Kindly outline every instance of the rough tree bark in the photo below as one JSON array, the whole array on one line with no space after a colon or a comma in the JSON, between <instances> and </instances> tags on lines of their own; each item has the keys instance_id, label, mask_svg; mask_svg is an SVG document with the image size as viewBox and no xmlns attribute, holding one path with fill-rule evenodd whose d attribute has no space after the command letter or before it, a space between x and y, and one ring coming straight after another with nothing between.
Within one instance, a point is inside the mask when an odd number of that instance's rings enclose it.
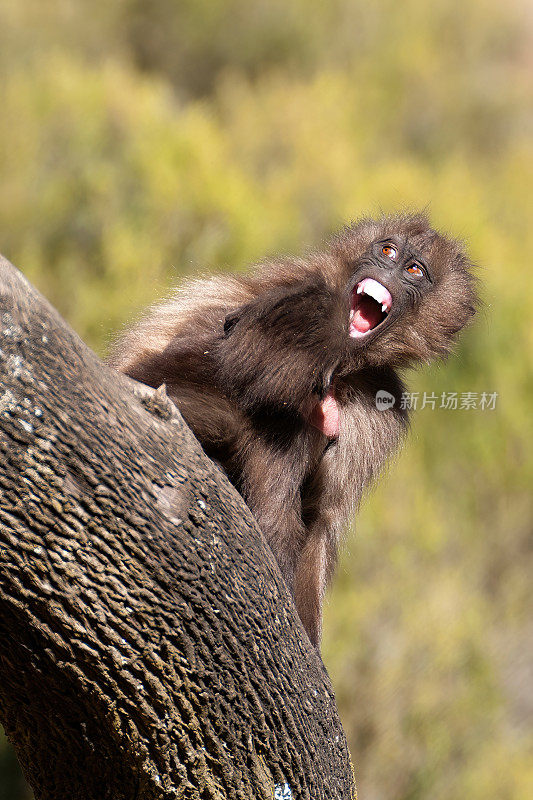
<instances>
[{"instance_id":1,"label":"rough tree bark","mask_svg":"<svg viewBox=\"0 0 533 800\"><path fill-rule=\"evenodd\" d=\"M304 633L273 558L240 497L206 456L175 408L165 397L108 370L66 325L57 313L6 260L0 262L0 717L38 799L115 800L249 798L355 798L350 759L328 676Z\"/></svg>"}]
</instances>

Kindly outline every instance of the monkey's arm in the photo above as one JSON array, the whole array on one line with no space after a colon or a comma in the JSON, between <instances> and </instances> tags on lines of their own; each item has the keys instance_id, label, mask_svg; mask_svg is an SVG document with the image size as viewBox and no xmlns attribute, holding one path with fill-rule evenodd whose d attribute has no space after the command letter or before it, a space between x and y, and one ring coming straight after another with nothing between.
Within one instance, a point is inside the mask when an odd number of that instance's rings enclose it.
<instances>
[{"instance_id":1,"label":"monkey's arm","mask_svg":"<svg viewBox=\"0 0 533 800\"><path fill-rule=\"evenodd\" d=\"M224 388L243 406L252 412L262 408L296 410L308 415L316 400L325 396L335 369L341 360L346 347L348 318L348 300L331 288L318 275L289 287L278 287L264 292L256 298L227 316L224 325L224 336L215 345L214 356L217 361L219 379Z\"/></svg>"}]
</instances>

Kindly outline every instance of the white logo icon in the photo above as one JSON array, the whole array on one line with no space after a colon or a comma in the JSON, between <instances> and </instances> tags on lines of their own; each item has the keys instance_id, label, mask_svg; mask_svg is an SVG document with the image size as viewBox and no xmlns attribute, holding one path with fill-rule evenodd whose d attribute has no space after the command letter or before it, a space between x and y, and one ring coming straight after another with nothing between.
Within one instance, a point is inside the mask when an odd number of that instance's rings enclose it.
<instances>
[{"instance_id":1,"label":"white logo icon","mask_svg":"<svg viewBox=\"0 0 533 800\"><path fill-rule=\"evenodd\" d=\"M376 394L375 402L377 410L383 411L388 409L394 406L396 398L391 394L384 390L378 390Z\"/></svg>"}]
</instances>

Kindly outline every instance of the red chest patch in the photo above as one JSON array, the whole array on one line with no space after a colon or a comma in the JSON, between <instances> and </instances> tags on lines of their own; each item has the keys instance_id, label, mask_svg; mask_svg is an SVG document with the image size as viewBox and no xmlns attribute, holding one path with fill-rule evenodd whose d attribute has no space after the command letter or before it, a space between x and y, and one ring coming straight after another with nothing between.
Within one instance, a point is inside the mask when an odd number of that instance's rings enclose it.
<instances>
[{"instance_id":1,"label":"red chest patch","mask_svg":"<svg viewBox=\"0 0 533 800\"><path fill-rule=\"evenodd\" d=\"M329 438L336 438L339 434L339 407L332 393L328 393L325 398L316 405L311 414L310 419L310 423Z\"/></svg>"}]
</instances>

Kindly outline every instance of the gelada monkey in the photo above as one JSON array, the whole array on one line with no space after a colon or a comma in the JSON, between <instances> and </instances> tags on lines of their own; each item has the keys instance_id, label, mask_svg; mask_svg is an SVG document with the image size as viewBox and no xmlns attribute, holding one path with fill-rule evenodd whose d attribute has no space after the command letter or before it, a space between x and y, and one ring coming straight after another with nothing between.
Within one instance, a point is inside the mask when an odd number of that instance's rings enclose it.
<instances>
[{"instance_id":1,"label":"gelada monkey","mask_svg":"<svg viewBox=\"0 0 533 800\"><path fill-rule=\"evenodd\" d=\"M476 297L470 262L458 244L431 228L425 215L413 214L363 220L342 230L320 251L303 258L273 259L242 276L218 276L189 283L153 309L119 340L110 364L130 377L156 388L163 383L207 453L221 465L250 508L273 551L311 642L320 645L322 597L335 565L340 532L360 500L363 491L401 441L408 415L399 402L403 387L397 369L447 354L455 337L475 312ZM376 393L382 392L389 403L377 403Z\"/></svg>"}]
</instances>

